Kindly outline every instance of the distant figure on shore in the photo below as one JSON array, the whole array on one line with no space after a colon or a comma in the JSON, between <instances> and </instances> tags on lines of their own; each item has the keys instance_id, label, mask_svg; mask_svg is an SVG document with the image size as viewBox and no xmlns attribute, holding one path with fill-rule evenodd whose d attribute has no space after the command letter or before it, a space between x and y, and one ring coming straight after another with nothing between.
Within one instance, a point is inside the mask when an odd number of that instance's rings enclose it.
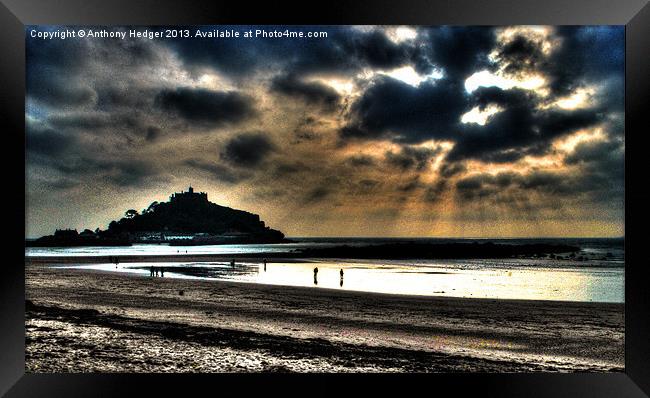
<instances>
[{"instance_id":1,"label":"distant figure on shore","mask_svg":"<svg viewBox=\"0 0 650 398\"><path fill-rule=\"evenodd\" d=\"M316 285L318 284L317 279L318 268L316 267L315 266L313 273L314 271L314 284Z\"/></svg>"},{"instance_id":2,"label":"distant figure on shore","mask_svg":"<svg viewBox=\"0 0 650 398\"><path fill-rule=\"evenodd\" d=\"M154 268L152 265L150 268L150 277L154 277Z\"/></svg>"},{"instance_id":3,"label":"distant figure on shore","mask_svg":"<svg viewBox=\"0 0 650 398\"><path fill-rule=\"evenodd\" d=\"M235 259L232 259L230 263L231 267L233 267L234 269L235 265Z\"/></svg>"},{"instance_id":4,"label":"distant figure on shore","mask_svg":"<svg viewBox=\"0 0 650 398\"><path fill-rule=\"evenodd\" d=\"M159 272L158 268L155 268L155 277L158 277L159 276Z\"/></svg>"},{"instance_id":5,"label":"distant figure on shore","mask_svg":"<svg viewBox=\"0 0 650 398\"><path fill-rule=\"evenodd\" d=\"M118 268L119 260L119 258L118 257L114 257L115 267Z\"/></svg>"},{"instance_id":6,"label":"distant figure on shore","mask_svg":"<svg viewBox=\"0 0 650 398\"><path fill-rule=\"evenodd\" d=\"M160 276L163 277L164 277L164 268L160 268Z\"/></svg>"},{"instance_id":7,"label":"distant figure on shore","mask_svg":"<svg viewBox=\"0 0 650 398\"><path fill-rule=\"evenodd\" d=\"M340 287L344 286L343 285L344 272L342 268L341 267L340 274Z\"/></svg>"},{"instance_id":8,"label":"distant figure on shore","mask_svg":"<svg viewBox=\"0 0 650 398\"><path fill-rule=\"evenodd\" d=\"M264 272L266 272L267 260L265 259L263 260Z\"/></svg>"}]
</instances>

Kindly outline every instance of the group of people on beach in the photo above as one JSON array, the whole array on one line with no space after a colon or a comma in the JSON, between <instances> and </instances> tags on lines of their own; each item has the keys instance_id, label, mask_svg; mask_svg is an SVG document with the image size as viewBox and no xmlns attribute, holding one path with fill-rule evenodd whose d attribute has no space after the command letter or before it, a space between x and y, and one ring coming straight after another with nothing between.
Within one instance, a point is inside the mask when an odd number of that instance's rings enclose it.
<instances>
[{"instance_id":1,"label":"group of people on beach","mask_svg":"<svg viewBox=\"0 0 650 398\"><path fill-rule=\"evenodd\" d=\"M154 267L153 264L150 268L150 277L164 277L164 267ZM317 275L318 273L318 267L315 267L313 271L314 275L314 284L317 285L318 283ZM340 274L340 285L342 288L344 277L344 272L341 267L339 274ZM117 265L119 261L117 257L111 257L111 262L113 262ZM267 269L267 261L265 258L263 261L263 267L265 273ZM236 263L234 258L230 262L231 267L235 267Z\"/></svg>"},{"instance_id":2,"label":"group of people on beach","mask_svg":"<svg viewBox=\"0 0 650 398\"><path fill-rule=\"evenodd\" d=\"M159 277L164 277L164 268L162 267L154 267L153 264L150 268L150 277L156 277L161 276Z\"/></svg>"}]
</instances>

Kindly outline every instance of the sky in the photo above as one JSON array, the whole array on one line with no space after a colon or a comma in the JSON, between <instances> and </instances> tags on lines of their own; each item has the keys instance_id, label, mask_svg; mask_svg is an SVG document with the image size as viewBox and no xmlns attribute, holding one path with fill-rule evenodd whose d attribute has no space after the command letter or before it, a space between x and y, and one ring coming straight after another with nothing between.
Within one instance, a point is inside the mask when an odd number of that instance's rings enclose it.
<instances>
[{"instance_id":1,"label":"sky","mask_svg":"<svg viewBox=\"0 0 650 398\"><path fill-rule=\"evenodd\" d=\"M187 27L189 38L38 38L32 32L62 32L66 26L26 27L26 237L52 234L56 228L105 229L110 221L121 218L127 209L142 209L190 186L207 193L211 202L259 214L266 224L291 236L588 237L624 236L624 26L526 26L492 27L348 26L268 27L262 29L327 33L320 38L195 38L195 32L233 29L242 33L260 27ZM108 32L165 31L154 27L107 27Z\"/></svg>"}]
</instances>

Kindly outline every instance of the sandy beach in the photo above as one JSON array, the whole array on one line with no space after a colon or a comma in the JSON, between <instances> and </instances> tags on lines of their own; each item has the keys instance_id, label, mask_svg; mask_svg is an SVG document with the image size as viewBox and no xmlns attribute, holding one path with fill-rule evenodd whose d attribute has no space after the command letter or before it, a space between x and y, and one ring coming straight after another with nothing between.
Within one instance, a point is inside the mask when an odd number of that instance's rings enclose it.
<instances>
[{"instance_id":1,"label":"sandy beach","mask_svg":"<svg viewBox=\"0 0 650 398\"><path fill-rule=\"evenodd\" d=\"M443 298L367 293L304 287L275 286L234 282L152 278L117 272L53 268L47 261L26 259L26 368L28 372L441 372L624 371L624 304Z\"/></svg>"}]
</instances>

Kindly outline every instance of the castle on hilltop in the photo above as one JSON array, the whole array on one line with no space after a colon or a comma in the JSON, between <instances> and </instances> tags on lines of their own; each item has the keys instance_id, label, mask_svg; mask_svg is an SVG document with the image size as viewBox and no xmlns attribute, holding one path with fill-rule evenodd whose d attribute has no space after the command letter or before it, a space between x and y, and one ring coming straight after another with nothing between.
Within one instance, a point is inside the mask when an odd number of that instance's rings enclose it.
<instances>
[{"instance_id":1,"label":"castle on hilltop","mask_svg":"<svg viewBox=\"0 0 650 398\"><path fill-rule=\"evenodd\" d=\"M133 243L167 243L174 245L246 244L255 243L282 243L286 241L284 234L265 225L258 215L242 210L234 209L209 202L207 192L196 192L190 185L188 190L174 193L169 198L169 202L154 202L140 213L132 209L128 210L123 218L110 222L107 230L85 230L80 233L73 229L56 230L54 235L45 236L34 242L34 246L52 247L81 246L97 245L102 246L114 246L129 245Z\"/></svg>"},{"instance_id":2,"label":"castle on hilltop","mask_svg":"<svg viewBox=\"0 0 650 398\"><path fill-rule=\"evenodd\" d=\"M206 192L200 192L196 193L191 185L186 192L173 193L170 197L170 202L175 203L191 203L208 202L208 197Z\"/></svg>"}]
</instances>

